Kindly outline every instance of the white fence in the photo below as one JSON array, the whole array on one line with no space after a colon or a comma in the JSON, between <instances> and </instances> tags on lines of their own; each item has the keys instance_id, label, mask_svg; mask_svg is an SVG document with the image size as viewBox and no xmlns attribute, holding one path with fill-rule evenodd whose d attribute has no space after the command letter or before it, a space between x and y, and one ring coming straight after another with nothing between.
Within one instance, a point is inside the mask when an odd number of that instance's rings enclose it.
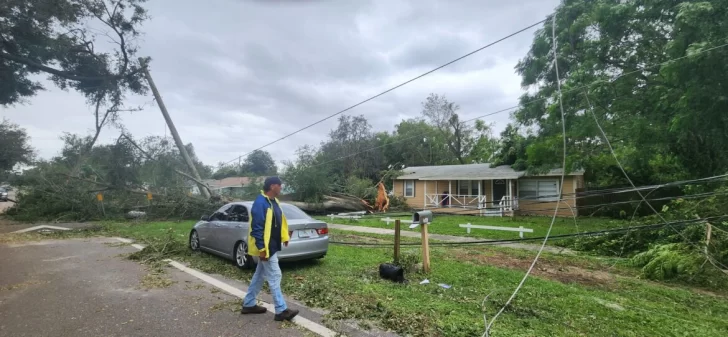
<instances>
[{"instance_id":1,"label":"white fence","mask_svg":"<svg viewBox=\"0 0 728 337\"><path fill-rule=\"evenodd\" d=\"M358 212L352 212L346 213L330 214L326 216L328 217L332 220L336 218L341 219L350 219L357 220L362 218L362 216L366 214L366 211L362 211Z\"/></svg>"},{"instance_id":2,"label":"white fence","mask_svg":"<svg viewBox=\"0 0 728 337\"><path fill-rule=\"evenodd\" d=\"M387 225L396 221L397 219L386 217L387 218L382 218L381 221L385 221ZM411 224L412 222L412 220L404 220L400 219L400 223L403 224Z\"/></svg>"},{"instance_id":3,"label":"white fence","mask_svg":"<svg viewBox=\"0 0 728 337\"><path fill-rule=\"evenodd\" d=\"M533 229L525 228L522 226L517 227L519 228L511 227L486 226L480 225L473 225L469 223L467 224L460 224L459 227L462 228L466 228L467 234L471 233L471 229L495 230L519 232L519 237L524 239L524 233L533 233Z\"/></svg>"}]
</instances>

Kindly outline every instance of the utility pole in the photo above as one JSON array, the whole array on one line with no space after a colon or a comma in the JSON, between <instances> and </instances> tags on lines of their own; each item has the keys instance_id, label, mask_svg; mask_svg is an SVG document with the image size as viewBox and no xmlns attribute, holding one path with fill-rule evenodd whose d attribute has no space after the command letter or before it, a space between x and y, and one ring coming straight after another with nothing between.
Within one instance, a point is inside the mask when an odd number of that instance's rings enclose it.
<instances>
[{"instance_id":1,"label":"utility pole","mask_svg":"<svg viewBox=\"0 0 728 337\"><path fill-rule=\"evenodd\" d=\"M140 57L139 60L143 70L146 79L150 87L168 126L180 153L188 166L192 174L195 179L201 194L208 200L211 196L207 187L203 184L199 174L186 149L163 102L162 98L154 83L148 68L147 61Z\"/></svg>"}]
</instances>

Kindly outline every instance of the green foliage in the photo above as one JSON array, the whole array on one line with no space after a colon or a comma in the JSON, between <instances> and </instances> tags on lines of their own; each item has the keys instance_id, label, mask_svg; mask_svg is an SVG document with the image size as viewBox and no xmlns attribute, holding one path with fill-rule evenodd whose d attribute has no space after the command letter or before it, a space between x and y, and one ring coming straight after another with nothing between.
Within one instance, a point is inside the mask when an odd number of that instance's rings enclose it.
<instances>
[{"instance_id":1,"label":"green foliage","mask_svg":"<svg viewBox=\"0 0 728 337\"><path fill-rule=\"evenodd\" d=\"M683 187L684 194L703 196L699 198L677 199L662 207L661 214L669 223L719 217L715 220L708 220L687 225L677 224L654 230L636 230L625 233L612 234L595 237L585 237L563 241L559 244L576 249L609 256L631 257L636 266L642 267L646 278L662 280L673 280L678 282L711 287L725 287L728 283L720 283L716 269L710 262L706 263L705 249L717 265L728 265L728 221L719 218L725 216L725 206L728 201L728 186L723 182L720 186L690 185ZM661 224L662 220L656 216L649 216L631 222L631 226ZM706 242L708 225L712 228L710 243Z\"/></svg>"},{"instance_id":2,"label":"green foliage","mask_svg":"<svg viewBox=\"0 0 728 337\"><path fill-rule=\"evenodd\" d=\"M333 183L344 185L349 177L354 176L378 181L378 174L383 167L381 149L369 150L379 145L368 121L362 116L351 116L341 115L338 126L330 131L328 140L322 144L316 156L317 162L321 165L326 166Z\"/></svg>"},{"instance_id":3,"label":"green foliage","mask_svg":"<svg viewBox=\"0 0 728 337\"><path fill-rule=\"evenodd\" d=\"M278 172L278 168L270 153L264 150L255 150L247 156L245 160L239 164L231 165L219 164L219 168L210 176L214 179L220 180L229 177L255 177L276 175Z\"/></svg>"},{"instance_id":4,"label":"green foliage","mask_svg":"<svg viewBox=\"0 0 728 337\"><path fill-rule=\"evenodd\" d=\"M460 107L456 103L448 101L445 96L434 94L430 94L422 104L422 114L439 133L444 139L446 147L457 160L459 164L466 164L468 156L473 148L475 142L473 136L473 127L467 123L461 121L457 112Z\"/></svg>"},{"instance_id":5,"label":"green foliage","mask_svg":"<svg viewBox=\"0 0 728 337\"><path fill-rule=\"evenodd\" d=\"M358 198L370 201L373 201L376 197L377 193L377 189L374 182L368 179L364 179L352 176L348 178L346 184L345 189L347 193Z\"/></svg>"},{"instance_id":6,"label":"green foliage","mask_svg":"<svg viewBox=\"0 0 728 337\"><path fill-rule=\"evenodd\" d=\"M499 150L500 143L497 137L494 136L492 130L494 123L488 124L481 120L476 120L475 127L476 136L475 138L475 142L472 149L469 154L469 162L478 163L493 163Z\"/></svg>"},{"instance_id":7,"label":"green foliage","mask_svg":"<svg viewBox=\"0 0 728 337\"><path fill-rule=\"evenodd\" d=\"M148 137L138 144L130 138L121 137L115 144L93 146L87 151L92 138L66 134L63 138L65 143L60 156L47 161L42 161L16 178L13 184L18 190L18 202L7 213L19 220L91 220L125 217L131 210L147 212L147 218L171 219L195 219L220 207L217 203L189 196L191 185L187 178L175 172L186 172L186 166L176 148L166 140L158 137ZM205 168L195 156L193 147L188 146L188 151L200 169ZM95 199L98 193L103 194L103 204ZM154 194L152 200L147 200L147 192ZM72 174L75 167L79 168L76 175Z\"/></svg>"},{"instance_id":8,"label":"green foliage","mask_svg":"<svg viewBox=\"0 0 728 337\"><path fill-rule=\"evenodd\" d=\"M385 163L389 165L422 166L448 164L454 163L455 159L445 144L445 137L435 127L420 119L406 119L395 125L395 131L391 133L385 132L381 132L376 136L381 145Z\"/></svg>"},{"instance_id":9,"label":"green foliage","mask_svg":"<svg viewBox=\"0 0 728 337\"><path fill-rule=\"evenodd\" d=\"M297 150L298 159L294 162L286 162L286 167L282 178L289 189L293 191L293 195L294 199L308 202L322 202L323 196L328 194L332 191L331 179L329 175L327 165L318 165L317 154L316 150L311 147L305 146Z\"/></svg>"},{"instance_id":10,"label":"green foliage","mask_svg":"<svg viewBox=\"0 0 728 337\"><path fill-rule=\"evenodd\" d=\"M407 251L402 251L400 254L400 258L397 264L400 267L404 270L406 274L418 272L417 268L421 261L421 254L416 251L409 250Z\"/></svg>"},{"instance_id":11,"label":"green foliage","mask_svg":"<svg viewBox=\"0 0 728 337\"><path fill-rule=\"evenodd\" d=\"M568 143L568 168L586 168L588 183L596 185L613 185L626 183L593 120L594 113L611 141L624 167L638 185L657 183L679 179L704 177L724 173L728 163L728 140L727 97L724 89L728 83L728 48L721 48L703 53L698 53L724 44L728 27L720 23L728 21L728 2L720 0L694 2L681 0L657 1L563 0L555 12L558 63L561 74ZM514 113L515 123L504 133L498 162L532 170L561 166L561 118L558 106L552 47L552 21L548 20L543 28L536 33L530 50L516 67L524 87L539 86L538 91L521 96L522 107ZM530 135L516 131L531 130Z\"/></svg>"},{"instance_id":12,"label":"green foliage","mask_svg":"<svg viewBox=\"0 0 728 337\"><path fill-rule=\"evenodd\" d=\"M6 0L0 8L0 30L2 34L0 48L0 105L12 105L34 95L44 87L33 77L44 72L60 89L72 88L82 93L92 103L108 103L112 106L120 106L126 92L142 93L146 90L140 70L140 65L135 56L138 49L135 39L140 35L139 27L147 18L146 10L142 6L143 0L61 0L57 1L35 0ZM110 47L96 49L96 42L102 36L111 43ZM94 25L102 29L93 29Z\"/></svg>"},{"instance_id":13,"label":"green foliage","mask_svg":"<svg viewBox=\"0 0 728 337\"><path fill-rule=\"evenodd\" d=\"M710 265L705 255L698 252L692 247L684 244L667 244L663 245L656 245L649 250L635 256L631 259L631 263L635 266L641 268L643 277L647 279L662 281L674 280L704 286L725 288L728 283L725 279L725 275Z\"/></svg>"},{"instance_id":14,"label":"green foliage","mask_svg":"<svg viewBox=\"0 0 728 337\"><path fill-rule=\"evenodd\" d=\"M212 176L213 179L220 180L229 177L235 177L240 175L240 170L238 167L228 166L222 166L213 173Z\"/></svg>"},{"instance_id":15,"label":"green foliage","mask_svg":"<svg viewBox=\"0 0 728 337\"><path fill-rule=\"evenodd\" d=\"M268 176L277 174L277 167L270 153L263 150L255 150L247 156L241 167L241 176Z\"/></svg>"},{"instance_id":16,"label":"green foliage","mask_svg":"<svg viewBox=\"0 0 728 337\"><path fill-rule=\"evenodd\" d=\"M33 161L34 155L34 151L30 144L30 139L26 130L4 118L0 124L0 174L6 173L14 168L16 164L29 164Z\"/></svg>"},{"instance_id":17,"label":"green foliage","mask_svg":"<svg viewBox=\"0 0 728 337\"><path fill-rule=\"evenodd\" d=\"M253 200L260 194L263 189L264 182L265 178L255 177L257 178L251 178L251 181L243 186L243 192L241 197L245 200Z\"/></svg>"}]
</instances>

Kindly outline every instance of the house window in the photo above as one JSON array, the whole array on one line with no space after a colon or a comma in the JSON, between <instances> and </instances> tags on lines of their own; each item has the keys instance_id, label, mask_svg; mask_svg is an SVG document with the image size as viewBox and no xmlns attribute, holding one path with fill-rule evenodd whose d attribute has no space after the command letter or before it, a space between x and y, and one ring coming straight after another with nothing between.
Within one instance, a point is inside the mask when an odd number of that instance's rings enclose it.
<instances>
[{"instance_id":1,"label":"house window","mask_svg":"<svg viewBox=\"0 0 728 337\"><path fill-rule=\"evenodd\" d=\"M473 196L478 195L478 181L462 180L458 182L458 195L469 196Z\"/></svg>"},{"instance_id":2,"label":"house window","mask_svg":"<svg viewBox=\"0 0 728 337\"><path fill-rule=\"evenodd\" d=\"M458 195L469 195L470 193L470 181L464 180L466 181L458 181Z\"/></svg>"},{"instance_id":3,"label":"house window","mask_svg":"<svg viewBox=\"0 0 728 337\"><path fill-rule=\"evenodd\" d=\"M545 179L541 180L523 180L518 183L519 193L519 199L524 200L551 201L557 201L559 198L559 183L558 179Z\"/></svg>"},{"instance_id":4,"label":"house window","mask_svg":"<svg viewBox=\"0 0 728 337\"><path fill-rule=\"evenodd\" d=\"M414 180L405 180L404 183L404 196L407 197L414 197L415 195L415 185Z\"/></svg>"}]
</instances>

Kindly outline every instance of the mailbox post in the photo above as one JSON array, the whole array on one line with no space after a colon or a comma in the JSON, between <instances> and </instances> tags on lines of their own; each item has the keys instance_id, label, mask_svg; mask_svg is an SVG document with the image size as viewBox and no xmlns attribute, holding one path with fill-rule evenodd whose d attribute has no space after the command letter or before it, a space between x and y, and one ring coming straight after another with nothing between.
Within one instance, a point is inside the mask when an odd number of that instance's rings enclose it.
<instances>
[{"instance_id":1,"label":"mailbox post","mask_svg":"<svg viewBox=\"0 0 728 337\"><path fill-rule=\"evenodd\" d=\"M422 210L424 211L415 212L413 215L412 223L410 226L411 229L421 225L422 254L423 265L423 269L425 273L430 273L430 258L429 249L428 224L432 222L433 216L432 211Z\"/></svg>"}]
</instances>

